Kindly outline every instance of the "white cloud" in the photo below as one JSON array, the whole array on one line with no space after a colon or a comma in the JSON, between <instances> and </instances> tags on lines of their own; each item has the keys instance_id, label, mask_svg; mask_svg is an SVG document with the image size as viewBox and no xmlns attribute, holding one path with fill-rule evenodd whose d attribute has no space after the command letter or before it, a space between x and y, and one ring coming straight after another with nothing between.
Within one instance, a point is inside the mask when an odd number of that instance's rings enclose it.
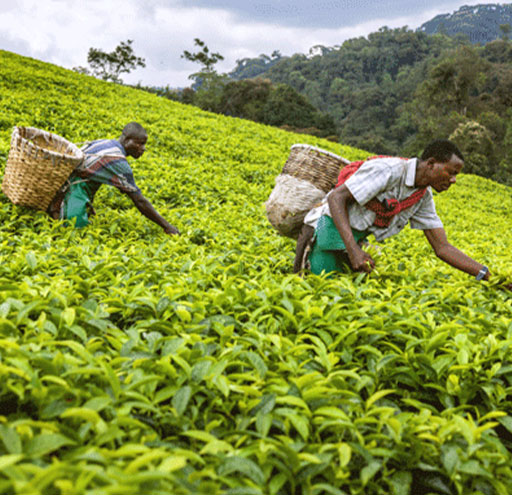
<instances>
[{"instance_id":1,"label":"white cloud","mask_svg":"<svg viewBox=\"0 0 512 495\"><path fill-rule=\"evenodd\" d=\"M335 46L350 38L367 35L385 25L391 28L406 26L413 28L440 13L455 10L462 4L462 0L452 0L443 7L413 16L396 17L385 21L380 18L350 26L334 29L281 26L277 22L269 24L246 21L227 10L183 6L179 0L147 0L143 3L133 0L27 0L17 0L15 8L13 0L0 0L0 48L19 50L20 54L30 56L70 68L86 64L88 48L93 47L111 51L121 41L133 38L135 54L145 58L147 67L139 69L124 77L126 82L153 85L188 86L190 82L186 76L198 70L199 66L180 58L184 50L194 51L193 38L201 38L212 51L221 53L226 59L217 65L219 72L226 72L234 68L237 59L256 56L278 50L284 55L307 52L314 45Z\"/></svg>"}]
</instances>

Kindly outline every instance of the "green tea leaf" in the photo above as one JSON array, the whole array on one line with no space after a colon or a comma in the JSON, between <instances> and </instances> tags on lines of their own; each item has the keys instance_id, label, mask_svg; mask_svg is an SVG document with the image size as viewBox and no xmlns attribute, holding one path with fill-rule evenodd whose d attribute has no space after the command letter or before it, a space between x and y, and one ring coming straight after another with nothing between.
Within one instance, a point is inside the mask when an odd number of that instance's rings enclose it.
<instances>
[{"instance_id":1,"label":"green tea leaf","mask_svg":"<svg viewBox=\"0 0 512 495\"><path fill-rule=\"evenodd\" d=\"M270 495L277 495L287 480L287 478L286 474L282 473L279 474L275 476L273 476L269 483L268 487Z\"/></svg>"},{"instance_id":2,"label":"green tea leaf","mask_svg":"<svg viewBox=\"0 0 512 495\"><path fill-rule=\"evenodd\" d=\"M392 475L390 482L391 482L392 491L392 495L409 495L411 490L412 474L408 471L399 471Z\"/></svg>"},{"instance_id":3,"label":"green tea leaf","mask_svg":"<svg viewBox=\"0 0 512 495\"><path fill-rule=\"evenodd\" d=\"M168 473L176 471L185 467L187 463L187 457L183 456L169 456L163 460L161 464L158 466L158 470L163 472Z\"/></svg>"},{"instance_id":4,"label":"green tea leaf","mask_svg":"<svg viewBox=\"0 0 512 495\"><path fill-rule=\"evenodd\" d=\"M55 451L64 446L71 445L75 443L68 438L60 434L54 433L56 434L41 434L36 436L30 440L25 450L25 455L32 457L39 457Z\"/></svg>"},{"instance_id":5,"label":"green tea leaf","mask_svg":"<svg viewBox=\"0 0 512 495\"><path fill-rule=\"evenodd\" d=\"M300 434L304 441L307 441L309 436L309 422L306 417L295 414L288 413L285 417L289 418L294 427Z\"/></svg>"},{"instance_id":6,"label":"green tea leaf","mask_svg":"<svg viewBox=\"0 0 512 495\"><path fill-rule=\"evenodd\" d=\"M256 429L261 436L266 437L269 431L272 424L272 414L260 411L256 417Z\"/></svg>"},{"instance_id":7,"label":"green tea leaf","mask_svg":"<svg viewBox=\"0 0 512 495\"><path fill-rule=\"evenodd\" d=\"M381 390L377 392L375 392L371 397L370 396L366 402L366 408L368 409L377 401L386 396L390 394L395 393L395 390L391 389L387 390Z\"/></svg>"},{"instance_id":8,"label":"green tea leaf","mask_svg":"<svg viewBox=\"0 0 512 495\"><path fill-rule=\"evenodd\" d=\"M5 425L0 425L0 437L7 451L11 454L21 454L22 450L20 438L16 430Z\"/></svg>"},{"instance_id":9,"label":"green tea leaf","mask_svg":"<svg viewBox=\"0 0 512 495\"><path fill-rule=\"evenodd\" d=\"M268 369L262 358L256 353L251 351L250 351L246 353L246 355L248 359L254 367L258 373L260 377L260 378L264 378L267 373Z\"/></svg>"},{"instance_id":10,"label":"green tea leaf","mask_svg":"<svg viewBox=\"0 0 512 495\"><path fill-rule=\"evenodd\" d=\"M171 401L172 405L177 411L178 415L182 415L185 411L192 394L191 386L185 386L178 390L175 394Z\"/></svg>"},{"instance_id":11,"label":"green tea leaf","mask_svg":"<svg viewBox=\"0 0 512 495\"><path fill-rule=\"evenodd\" d=\"M62 319L65 323L67 327L71 327L73 325L75 318L76 314L74 308L69 307L62 311L61 316Z\"/></svg>"},{"instance_id":12,"label":"green tea leaf","mask_svg":"<svg viewBox=\"0 0 512 495\"><path fill-rule=\"evenodd\" d=\"M377 461L371 461L370 463L361 470L360 475L361 482L363 486L366 486L368 483L380 469L381 467L381 463Z\"/></svg>"},{"instance_id":13,"label":"green tea leaf","mask_svg":"<svg viewBox=\"0 0 512 495\"><path fill-rule=\"evenodd\" d=\"M37 259L35 254L33 251L29 251L25 256L28 266L33 270L36 268L37 264Z\"/></svg>"},{"instance_id":14,"label":"green tea leaf","mask_svg":"<svg viewBox=\"0 0 512 495\"><path fill-rule=\"evenodd\" d=\"M251 410L251 414L257 414L255 413L265 414L269 413L274 409L276 402L276 394L265 394L257 405Z\"/></svg>"},{"instance_id":15,"label":"green tea leaf","mask_svg":"<svg viewBox=\"0 0 512 495\"><path fill-rule=\"evenodd\" d=\"M23 459L23 455L19 454L10 454L8 455L4 455L0 456L0 471L2 471L6 468L7 468L17 463L22 459Z\"/></svg>"},{"instance_id":16,"label":"green tea leaf","mask_svg":"<svg viewBox=\"0 0 512 495\"><path fill-rule=\"evenodd\" d=\"M350 446L346 443L342 443L338 448L340 466L343 467L347 466L349 463L351 458L352 450Z\"/></svg>"},{"instance_id":17,"label":"green tea leaf","mask_svg":"<svg viewBox=\"0 0 512 495\"><path fill-rule=\"evenodd\" d=\"M456 467L459 463L459 457L457 451L457 447L453 446L446 446L446 448L443 448L443 454L442 458L443 464L446 470L450 475L454 473Z\"/></svg>"},{"instance_id":18,"label":"green tea leaf","mask_svg":"<svg viewBox=\"0 0 512 495\"><path fill-rule=\"evenodd\" d=\"M218 469L218 474L221 476L226 476L234 472L236 472L246 476L256 483L261 486L265 483L265 477L259 466L251 460L238 456L229 456L225 460Z\"/></svg>"}]
</instances>

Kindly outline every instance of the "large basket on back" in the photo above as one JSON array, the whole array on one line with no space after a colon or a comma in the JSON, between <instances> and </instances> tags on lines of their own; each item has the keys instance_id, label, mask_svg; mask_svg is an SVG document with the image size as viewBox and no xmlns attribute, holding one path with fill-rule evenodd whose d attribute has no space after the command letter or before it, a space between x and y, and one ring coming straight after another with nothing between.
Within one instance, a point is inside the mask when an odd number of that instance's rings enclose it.
<instances>
[{"instance_id":1,"label":"large basket on back","mask_svg":"<svg viewBox=\"0 0 512 495\"><path fill-rule=\"evenodd\" d=\"M304 218L308 211L316 205L335 186L339 172L349 161L335 154L312 146L301 144L295 144L291 148L289 157L285 164L281 173L276 179L276 185L265 205L268 219L280 234L296 239L302 227Z\"/></svg>"},{"instance_id":2,"label":"large basket on back","mask_svg":"<svg viewBox=\"0 0 512 495\"><path fill-rule=\"evenodd\" d=\"M27 206L41 210L46 210L56 193L72 172L83 160L84 154L76 145L57 135L46 131L31 127L14 127L11 139L11 146L6 164L2 186L2 190L11 201L17 205Z\"/></svg>"}]
</instances>

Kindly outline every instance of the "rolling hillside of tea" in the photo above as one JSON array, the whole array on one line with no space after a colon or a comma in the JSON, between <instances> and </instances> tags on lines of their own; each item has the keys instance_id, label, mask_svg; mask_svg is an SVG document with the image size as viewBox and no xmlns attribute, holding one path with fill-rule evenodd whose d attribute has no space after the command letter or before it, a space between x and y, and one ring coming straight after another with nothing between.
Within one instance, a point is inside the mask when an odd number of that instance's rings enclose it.
<instances>
[{"instance_id":1,"label":"rolling hillside of tea","mask_svg":"<svg viewBox=\"0 0 512 495\"><path fill-rule=\"evenodd\" d=\"M366 157L367 152L241 120L211 114L130 88L114 85L3 51L0 55L0 178L3 174L13 125L25 125L52 131L76 143L99 138L116 138L125 124L136 119L150 132L145 155L132 163L137 184L159 212L182 232L182 237L168 237L114 188L102 187L95 201L97 216L88 228L76 230L39 212L16 206L0 194L0 494L5 495L322 495L427 495L508 495L512 490L512 294L498 287L498 281L512 277L509 258L512 245L512 189L463 173L451 190L435 198L451 242L490 268L496 282L480 283L436 259L422 233L409 229L371 250L378 264L374 273L300 278L291 273L295 242L277 235L267 221L263 204L294 143L306 142L354 160Z\"/></svg>"}]
</instances>

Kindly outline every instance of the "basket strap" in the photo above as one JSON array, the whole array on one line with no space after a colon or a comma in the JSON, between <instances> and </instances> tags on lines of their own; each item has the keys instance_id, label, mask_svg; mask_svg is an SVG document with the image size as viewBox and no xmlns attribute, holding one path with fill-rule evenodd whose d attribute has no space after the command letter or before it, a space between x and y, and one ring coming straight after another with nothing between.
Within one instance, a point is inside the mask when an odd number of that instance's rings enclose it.
<instances>
[{"instance_id":1,"label":"basket strap","mask_svg":"<svg viewBox=\"0 0 512 495\"><path fill-rule=\"evenodd\" d=\"M62 195L66 194L70 187L76 184L87 182L87 181L88 180L84 179L75 180L71 182L68 177L63 185L59 188L58 193L62 194Z\"/></svg>"},{"instance_id":2,"label":"basket strap","mask_svg":"<svg viewBox=\"0 0 512 495\"><path fill-rule=\"evenodd\" d=\"M86 158L90 156L102 156L112 158L121 158L126 159L126 156L121 154L118 155L114 154L103 154L97 153L99 154L90 153L86 153L85 155L85 159Z\"/></svg>"}]
</instances>

